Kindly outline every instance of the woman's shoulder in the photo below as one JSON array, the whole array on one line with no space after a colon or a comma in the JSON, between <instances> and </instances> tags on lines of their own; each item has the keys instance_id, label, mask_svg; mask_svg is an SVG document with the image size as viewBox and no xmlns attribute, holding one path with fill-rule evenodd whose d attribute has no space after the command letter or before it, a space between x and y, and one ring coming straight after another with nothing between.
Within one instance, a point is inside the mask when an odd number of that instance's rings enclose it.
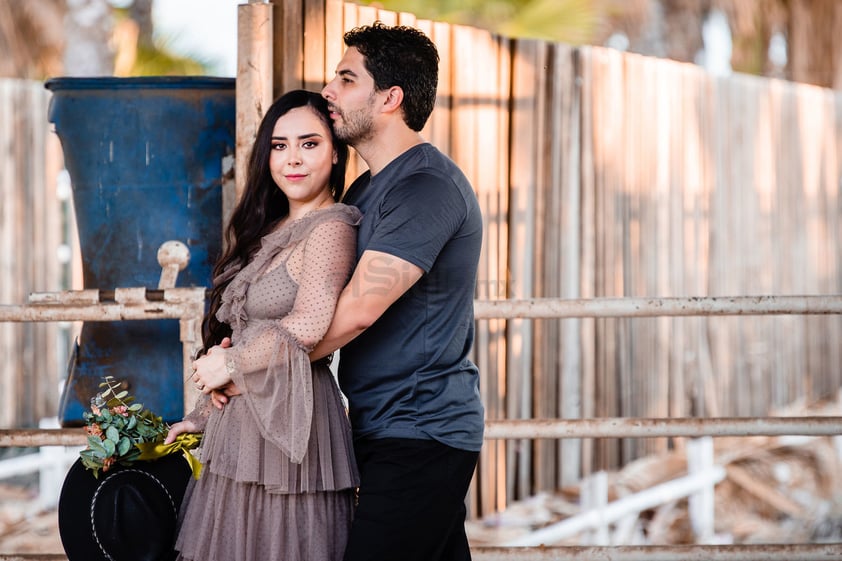
<instances>
[{"instance_id":1,"label":"woman's shoulder","mask_svg":"<svg viewBox=\"0 0 842 561\"><path fill-rule=\"evenodd\" d=\"M329 225L339 223L356 228L359 224L363 214L355 207L341 203L337 203L325 208L313 211L301 219L291 225L290 242L297 242L309 237L322 226L329 227Z\"/></svg>"},{"instance_id":2,"label":"woman's shoulder","mask_svg":"<svg viewBox=\"0 0 842 561\"><path fill-rule=\"evenodd\" d=\"M310 217L310 226L311 228L327 222L342 222L354 226L358 226L362 217L362 213L356 207L342 203L337 203L312 213Z\"/></svg>"},{"instance_id":3,"label":"woman's shoulder","mask_svg":"<svg viewBox=\"0 0 842 561\"><path fill-rule=\"evenodd\" d=\"M357 225L362 217L362 213L357 207L343 203L336 203L325 209L325 211L336 213L337 215L350 220L352 224Z\"/></svg>"}]
</instances>

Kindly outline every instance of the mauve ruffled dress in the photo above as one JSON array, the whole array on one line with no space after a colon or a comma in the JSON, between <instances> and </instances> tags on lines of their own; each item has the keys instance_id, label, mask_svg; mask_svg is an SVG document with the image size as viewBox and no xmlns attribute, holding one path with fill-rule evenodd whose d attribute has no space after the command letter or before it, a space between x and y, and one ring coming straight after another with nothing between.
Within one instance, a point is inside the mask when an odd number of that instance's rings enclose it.
<instances>
[{"instance_id":1,"label":"mauve ruffled dress","mask_svg":"<svg viewBox=\"0 0 842 561\"><path fill-rule=\"evenodd\" d=\"M325 360L311 364L307 354L324 335L332 318L336 301L354 266L356 227L361 216L356 208L340 204L317 210L268 234L252 261L240 271L227 271L224 275L235 276L225 291L217 318L232 325L233 381L244 393L231 399L221 412L212 406L204 395L188 417L205 427L200 457L204 465L200 479L189 484L181 512L181 523L176 545L180 559L198 561L338 561L342 559L353 514L354 495L359 479L353 455L351 430L341 394Z\"/></svg>"}]
</instances>

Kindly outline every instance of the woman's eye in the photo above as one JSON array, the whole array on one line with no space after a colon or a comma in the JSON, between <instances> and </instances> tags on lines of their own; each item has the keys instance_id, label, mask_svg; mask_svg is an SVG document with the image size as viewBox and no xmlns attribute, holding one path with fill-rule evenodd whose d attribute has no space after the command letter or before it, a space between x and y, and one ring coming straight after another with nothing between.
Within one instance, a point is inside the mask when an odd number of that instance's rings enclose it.
<instances>
[{"instance_id":1,"label":"woman's eye","mask_svg":"<svg viewBox=\"0 0 842 561\"><path fill-rule=\"evenodd\" d=\"M275 142L271 144L271 150L282 150L286 147L283 143Z\"/></svg>"},{"instance_id":2,"label":"woman's eye","mask_svg":"<svg viewBox=\"0 0 842 561\"><path fill-rule=\"evenodd\" d=\"M317 142L311 141L307 141L303 143L303 147L306 148L313 148L317 146L318 144Z\"/></svg>"}]
</instances>

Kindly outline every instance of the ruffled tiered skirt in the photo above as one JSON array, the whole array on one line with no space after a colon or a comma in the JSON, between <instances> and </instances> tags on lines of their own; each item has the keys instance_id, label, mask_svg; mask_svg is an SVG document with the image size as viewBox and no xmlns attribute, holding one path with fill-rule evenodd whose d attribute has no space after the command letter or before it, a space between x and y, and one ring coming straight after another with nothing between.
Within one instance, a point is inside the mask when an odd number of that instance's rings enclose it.
<instances>
[{"instance_id":1,"label":"ruffled tiered skirt","mask_svg":"<svg viewBox=\"0 0 842 561\"><path fill-rule=\"evenodd\" d=\"M189 484L182 507L180 527L176 548L180 553L178 559L197 561L338 561L342 559L351 523L358 477L352 451L351 429L339 391L327 365L313 363L313 416L307 451L301 464L295 464L277 447L263 437L244 399L240 396L232 398L221 412L215 409L208 420L201 452L203 467L200 479Z\"/></svg>"}]
</instances>

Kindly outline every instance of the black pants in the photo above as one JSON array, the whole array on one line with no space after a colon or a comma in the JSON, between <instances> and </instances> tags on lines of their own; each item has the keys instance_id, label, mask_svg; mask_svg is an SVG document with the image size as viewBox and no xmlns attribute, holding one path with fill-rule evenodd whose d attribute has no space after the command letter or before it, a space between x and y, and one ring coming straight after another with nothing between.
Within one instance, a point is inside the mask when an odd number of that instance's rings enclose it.
<instances>
[{"instance_id":1,"label":"black pants","mask_svg":"<svg viewBox=\"0 0 842 561\"><path fill-rule=\"evenodd\" d=\"M478 453L456 449L431 440L397 439L363 439L354 443L361 479L359 503L356 509L344 561L467 561L471 558L464 526L466 513L465 498L478 458Z\"/></svg>"}]
</instances>

